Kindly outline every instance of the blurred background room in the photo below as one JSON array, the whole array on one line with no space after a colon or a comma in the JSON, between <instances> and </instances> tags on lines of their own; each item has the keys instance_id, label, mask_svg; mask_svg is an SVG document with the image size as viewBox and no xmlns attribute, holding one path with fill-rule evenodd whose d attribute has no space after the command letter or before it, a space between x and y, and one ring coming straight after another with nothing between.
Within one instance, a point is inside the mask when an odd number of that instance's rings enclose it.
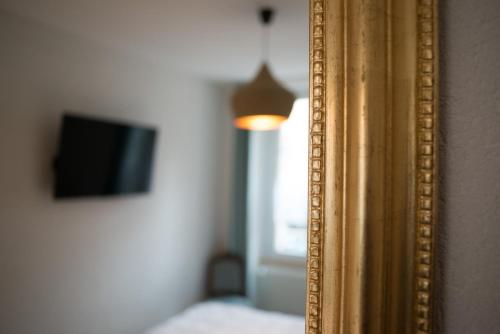
<instances>
[{"instance_id":1,"label":"blurred background room","mask_svg":"<svg viewBox=\"0 0 500 334\"><path fill-rule=\"evenodd\" d=\"M304 333L306 280L308 127L308 0L0 0L0 334L149 334Z\"/></svg>"}]
</instances>

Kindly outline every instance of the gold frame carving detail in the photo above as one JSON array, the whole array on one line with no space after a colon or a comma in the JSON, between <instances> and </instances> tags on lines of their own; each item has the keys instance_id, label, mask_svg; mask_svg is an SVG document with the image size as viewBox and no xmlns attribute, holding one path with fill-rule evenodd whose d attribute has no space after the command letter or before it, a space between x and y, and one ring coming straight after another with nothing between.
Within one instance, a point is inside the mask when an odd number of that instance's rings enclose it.
<instances>
[{"instance_id":1,"label":"gold frame carving detail","mask_svg":"<svg viewBox=\"0 0 500 334\"><path fill-rule=\"evenodd\" d=\"M404 333L431 334L433 326L434 277L437 212L437 131L438 88L437 0L310 0L310 106L309 195L306 333L381 333L400 334Z\"/></svg>"}]
</instances>

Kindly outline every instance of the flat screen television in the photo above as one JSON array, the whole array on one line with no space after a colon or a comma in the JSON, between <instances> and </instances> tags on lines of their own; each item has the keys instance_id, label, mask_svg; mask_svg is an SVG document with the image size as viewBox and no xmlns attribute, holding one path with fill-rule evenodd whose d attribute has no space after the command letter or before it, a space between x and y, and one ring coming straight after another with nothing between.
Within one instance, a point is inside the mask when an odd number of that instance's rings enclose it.
<instances>
[{"instance_id":1,"label":"flat screen television","mask_svg":"<svg viewBox=\"0 0 500 334\"><path fill-rule=\"evenodd\" d=\"M96 119L67 113L63 116L58 151L55 161L55 179L54 198L63 198L89 196L103 196L134 193L142 193L150 191L155 141L158 132L153 128Z\"/></svg>"}]
</instances>

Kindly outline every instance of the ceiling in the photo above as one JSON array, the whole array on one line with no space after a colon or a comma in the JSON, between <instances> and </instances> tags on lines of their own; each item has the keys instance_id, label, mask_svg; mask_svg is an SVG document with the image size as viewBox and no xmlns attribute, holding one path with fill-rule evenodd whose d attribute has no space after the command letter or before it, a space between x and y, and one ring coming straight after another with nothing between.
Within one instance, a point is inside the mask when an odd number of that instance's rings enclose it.
<instances>
[{"instance_id":1,"label":"ceiling","mask_svg":"<svg viewBox=\"0 0 500 334\"><path fill-rule=\"evenodd\" d=\"M271 29L271 44L270 59L271 67L278 77L292 85L296 82L307 82L308 64L308 0L95 0L0 0L0 8L40 21L71 33L142 57L156 64L172 69L180 69L208 79L224 81L239 81L248 80L256 71L261 60L261 47L262 29L257 19L257 8L262 5L271 5L278 11Z\"/></svg>"}]
</instances>

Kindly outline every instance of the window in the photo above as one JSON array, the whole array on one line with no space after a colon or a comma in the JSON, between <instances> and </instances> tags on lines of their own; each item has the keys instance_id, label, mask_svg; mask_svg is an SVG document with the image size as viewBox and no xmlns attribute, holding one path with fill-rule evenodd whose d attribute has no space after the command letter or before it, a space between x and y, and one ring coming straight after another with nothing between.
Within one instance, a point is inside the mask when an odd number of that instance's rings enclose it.
<instances>
[{"instance_id":1,"label":"window","mask_svg":"<svg viewBox=\"0 0 500 334\"><path fill-rule=\"evenodd\" d=\"M307 201L308 169L308 98L302 98L296 100L289 118L279 130L277 166L277 176L274 186L274 206L273 210L274 232L273 249L278 255L305 256L307 245Z\"/></svg>"}]
</instances>

